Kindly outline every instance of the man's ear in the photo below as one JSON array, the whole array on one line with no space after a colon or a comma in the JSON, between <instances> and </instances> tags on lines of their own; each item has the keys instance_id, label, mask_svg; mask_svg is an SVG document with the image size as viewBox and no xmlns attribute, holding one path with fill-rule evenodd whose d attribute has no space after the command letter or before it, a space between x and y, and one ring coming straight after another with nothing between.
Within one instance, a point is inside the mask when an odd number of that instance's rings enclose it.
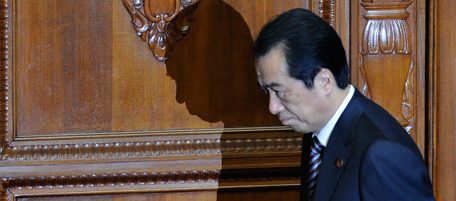
<instances>
[{"instance_id":1,"label":"man's ear","mask_svg":"<svg viewBox=\"0 0 456 201\"><path fill-rule=\"evenodd\" d=\"M323 89L325 93L329 94L333 89L335 82L334 78L330 70L326 68L322 68L317 75L318 78L322 88Z\"/></svg>"}]
</instances>

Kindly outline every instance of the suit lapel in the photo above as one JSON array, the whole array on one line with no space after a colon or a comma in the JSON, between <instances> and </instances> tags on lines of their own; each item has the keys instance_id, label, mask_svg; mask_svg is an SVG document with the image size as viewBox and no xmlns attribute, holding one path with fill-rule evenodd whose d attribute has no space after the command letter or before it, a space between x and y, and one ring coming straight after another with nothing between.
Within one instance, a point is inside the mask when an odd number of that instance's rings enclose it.
<instances>
[{"instance_id":1,"label":"suit lapel","mask_svg":"<svg viewBox=\"0 0 456 201\"><path fill-rule=\"evenodd\" d=\"M339 129L335 127L331 135L331 137L326 148L325 149L321 164L320 169L319 175L316 187L314 200L323 201L329 200L336 186L340 176L345 166L345 164L342 165L342 167L337 167L336 162L338 160L347 161L349 157L349 154L347 149L344 145L343 141L341 137Z\"/></svg>"},{"instance_id":2,"label":"suit lapel","mask_svg":"<svg viewBox=\"0 0 456 201\"><path fill-rule=\"evenodd\" d=\"M366 98L360 92L355 89L355 94L340 117L333 130L324 152L320 168L319 176L316 187L314 200L323 201L330 200L333 193L338 183L339 178L342 173L349 158L349 153L347 147L349 143L353 140L355 127L366 105ZM342 166L338 167L338 161L342 161Z\"/></svg>"}]
</instances>

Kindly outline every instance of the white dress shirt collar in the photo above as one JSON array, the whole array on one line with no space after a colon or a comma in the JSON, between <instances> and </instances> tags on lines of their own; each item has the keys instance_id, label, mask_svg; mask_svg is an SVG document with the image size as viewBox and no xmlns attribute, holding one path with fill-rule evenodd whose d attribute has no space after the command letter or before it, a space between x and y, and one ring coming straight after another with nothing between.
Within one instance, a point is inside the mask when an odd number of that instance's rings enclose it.
<instances>
[{"instance_id":1,"label":"white dress shirt collar","mask_svg":"<svg viewBox=\"0 0 456 201\"><path fill-rule=\"evenodd\" d=\"M355 90L353 86L351 84L349 87L349 91L347 95L341 104L332 117L319 133L316 133L312 135L316 135L322 145L326 147L333 129L334 129L335 125L339 119L342 113L345 109L352 98L354 94Z\"/></svg>"}]
</instances>

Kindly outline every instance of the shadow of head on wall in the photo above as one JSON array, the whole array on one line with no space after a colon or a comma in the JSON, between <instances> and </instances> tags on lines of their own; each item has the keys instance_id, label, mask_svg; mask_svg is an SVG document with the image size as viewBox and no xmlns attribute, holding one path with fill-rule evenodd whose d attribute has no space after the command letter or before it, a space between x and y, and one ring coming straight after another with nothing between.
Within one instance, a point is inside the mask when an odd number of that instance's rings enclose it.
<instances>
[{"instance_id":1,"label":"shadow of head on wall","mask_svg":"<svg viewBox=\"0 0 456 201\"><path fill-rule=\"evenodd\" d=\"M221 0L201 0L191 6L197 6L191 17L192 21L186 35L177 44L166 64L167 73L176 83L176 99L180 104L185 103L190 114L196 115L204 121L213 122L223 121L225 128L230 127L263 126L280 125L277 119L268 112L268 96L258 88L254 65L254 58L251 52L253 41L249 28L241 15L232 7Z\"/></svg>"}]
</instances>

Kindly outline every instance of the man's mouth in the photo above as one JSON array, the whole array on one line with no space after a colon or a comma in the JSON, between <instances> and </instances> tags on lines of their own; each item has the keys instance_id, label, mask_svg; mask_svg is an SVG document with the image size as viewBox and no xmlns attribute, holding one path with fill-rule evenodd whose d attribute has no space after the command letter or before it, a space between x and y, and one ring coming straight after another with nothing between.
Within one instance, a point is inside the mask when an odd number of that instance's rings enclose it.
<instances>
[{"instance_id":1,"label":"man's mouth","mask_svg":"<svg viewBox=\"0 0 456 201\"><path fill-rule=\"evenodd\" d=\"M281 123L284 125L287 125L285 124L291 120L292 119L288 118L280 118Z\"/></svg>"}]
</instances>

